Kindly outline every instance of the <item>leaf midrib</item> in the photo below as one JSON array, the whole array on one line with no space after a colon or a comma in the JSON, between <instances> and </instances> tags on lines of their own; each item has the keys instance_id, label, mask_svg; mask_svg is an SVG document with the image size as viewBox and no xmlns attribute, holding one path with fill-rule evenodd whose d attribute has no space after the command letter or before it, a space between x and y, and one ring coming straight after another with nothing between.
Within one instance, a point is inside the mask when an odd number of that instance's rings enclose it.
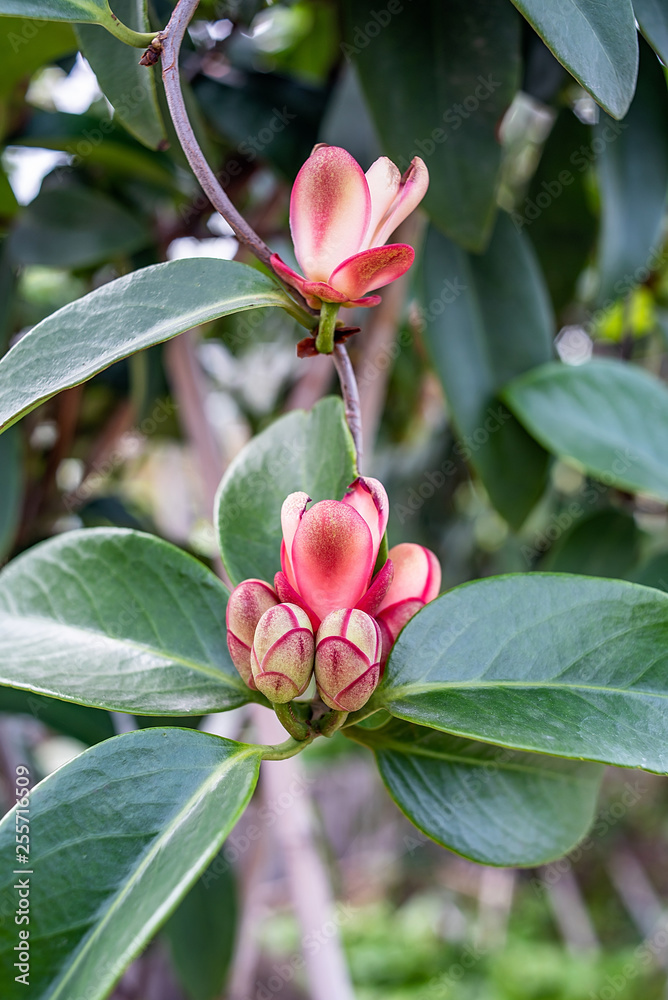
<instances>
[{"instance_id":1,"label":"leaf midrib","mask_svg":"<svg viewBox=\"0 0 668 1000\"><path fill-rule=\"evenodd\" d=\"M619 688L580 683L572 684L558 683L551 681L519 681L497 680L483 681L478 679L470 681L458 681L426 682L419 684L407 684L393 687L386 691L379 692L380 695L387 695L386 704L398 698L437 691L465 689L500 688L544 688L576 692L580 690L587 690L610 694L619 694L631 696L647 696L668 699L668 692L661 693L649 690L633 690L629 688Z\"/></svg>"}]
</instances>

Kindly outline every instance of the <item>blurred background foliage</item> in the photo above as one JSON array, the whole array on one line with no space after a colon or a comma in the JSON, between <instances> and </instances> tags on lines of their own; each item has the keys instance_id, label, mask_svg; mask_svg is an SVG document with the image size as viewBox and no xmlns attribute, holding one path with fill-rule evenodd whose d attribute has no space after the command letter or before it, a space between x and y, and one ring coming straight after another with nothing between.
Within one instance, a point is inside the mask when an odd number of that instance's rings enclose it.
<instances>
[{"instance_id":1,"label":"blurred background foliage","mask_svg":"<svg viewBox=\"0 0 668 1000\"><path fill-rule=\"evenodd\" d=\"M267 5L261 0L202 0L182 53L187 97L198 139L232 200L274 250L291 260L287 215L291 183L315 141L349 148L365 169L383 152L404 168L416 153L430 166L431 186L423 214L406 222L399 236L417 247L421 258L408 279L385 290L382 307L352 317L363 329L349 344L360 382L366 431L366 471L384 480L391 499L390 541L415 540L435 549L444 568L444 587L496 573L547 570L623 578L668 590L668 522L665 502L586 475L581 467L551 456L507 411L497 396L507 380L555 357L574 367L596 356L634 363L664 380L668 372L668 263L664 249L668 179L668 93L663 59L668 55L668 17L650 0L635 5L642 30L638 86L606 96L608 116L586 91L598 85L571 59L569 74L546 47L536 5L482 0L377 5L355 0L301 0ZM668 899L668 807L658 779L610 773L589 848L559 868L521 874L479 868L415 837L376 780L367 751L338 740L309 754L333 870L342 897L341 926L360 1000L575 1000L666 997L668 933L649 951ZM0 354L42 317L113 278L157 261L190 255L249 259L198 189L170 128L158 79L100 28L6 18L2 22L0 102ZM0 563L50 535L80 526L117 525L158 533L211 564L216 543L179 401L169 345L138 354L53 399L0 438ZM201 390L226 463L278 414L336 390L329 359L298 361L294 344L301 335L288 315L276 310L228 317L197 332ZM236 933L234 878L246 879L243 850L219 864L212 893L196 886L159 940L128 973L115 996L206 999L221 995ZM2 725L41 774L119 728L107 713L1 690ZM269 859L256 908L256 994L300 998L302 978L289 964L298 944L280 868ZM112 5L127 23L142 30L141 4L120 0ZM151 27L164 26L174 5L167 0L148 0ZM226 915L213 954L196 927ZM631 55L619 41L620 78Z\"/></svg>"}]
</instances>

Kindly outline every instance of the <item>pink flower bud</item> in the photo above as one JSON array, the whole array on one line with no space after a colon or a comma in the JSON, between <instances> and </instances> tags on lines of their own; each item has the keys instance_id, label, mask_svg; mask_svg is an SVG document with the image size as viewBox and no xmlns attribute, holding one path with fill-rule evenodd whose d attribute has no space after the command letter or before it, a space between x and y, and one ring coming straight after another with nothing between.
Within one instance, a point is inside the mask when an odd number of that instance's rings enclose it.
<instances>
[{"instance_id":1,"label":"pink flower bud","mask_svg":"<svg viewBox=\"0 0 668 1000\"><path fill-rule=\"evenodd\" d=\"M308 614L295 604L284 603L268 609L261 617L256 628L251 653L251 666L255 686L273 703L286 703L304 692L309 682L313 669L315 641Z\"/></svg>"},{"instance_id":2,"label":"pink flower bud","mask_svg":"<svg viewBox=\"0 0 668 1000\"><path fill-rule=\"evenodd\" d=\"M388 516L388 499L382 484L374 479L360 477L352 485L343 501L323 500L308 508L310 499L306 493L296 492L287 497L283 504L281 515L283 538L281 557L284 580L276 582L284 595L289 593L285 580L308 612L315 625L336 609L355 607L368 591Z\"/></svg>"},{"instance_id":3,"label":"pink flower bud","mask_svg":"<svg viewBox=\"0 0 668 1000\"><path fill-rule=\"evenodd\" d=\"M278 603L276 594L268 584L258 579L249 579L238 585L232 592L228 601L226 614L227 634L227 644L233 663L244 680L251 688L255 689L251 668L251 649L257 624L264 613Z\"/></svg>"},{"instance_id":4,"label":"pink flower bud","mask_svg":"<svg viewBox=\"0 0 668 1000\"><path fill-rule=\"evenodd\" d=\"M439 593L441 582L441 568L438 559L428 548L412 543L402 543L390 549L388 556L394 567L393 581L375 614L383 639L383 652L382 663L386 661L390 651L400 632L410 619L426 604L433 600Z\"/></svg>"},{"instance_id":5,"label":"pink flower bud","mask_svg":"<svg viewBox=\"0 0 668 1000\"><path fill-rule=\"evenodd\" d=\"M318 630L315 660L316 681L321 698L332 709L348 712L356 711L366 703L377 685L380 677L381 634L377 624L369 615L357 609L342 609L333 612L326 617Z\"/></svg>"}]
</instances>

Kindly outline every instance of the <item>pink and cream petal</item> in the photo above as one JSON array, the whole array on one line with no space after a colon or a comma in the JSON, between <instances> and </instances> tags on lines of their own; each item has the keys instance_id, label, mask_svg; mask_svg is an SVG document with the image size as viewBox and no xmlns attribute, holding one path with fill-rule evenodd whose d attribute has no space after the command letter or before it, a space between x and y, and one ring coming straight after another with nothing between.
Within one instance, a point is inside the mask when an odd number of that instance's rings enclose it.
<instances>
[{"instance_id":1,"label":"pink and cream petal","mask_svg":"<svg viewBox=\"0 0 668 1000\"><path fill-rule=\"evenodd\" d=\"M408 599L396 603L376 614L376 621L380 626L384 625L387 629L394 644L400 632L411 619L416 614L424 607L424 602L418 599Z\"/></svg>"},{"instance_id":2,"label":"pink and cream petal","mask_svg":"<svg viewBox=\"0 0 668 1000\"><path fill-rule=\"evenodd\" d=\"M303 491L297 491L290 494L284 501L281 508L281 527L288 554L291 552L293 540L302 518L311 499L307 493Z\"/></svg>"},{"instance_id":3,"label":"pink and cream petal","mask_svg":"<svg viewBox=\"0 0 668 1000\"><path fill-rule=\"evenodd\" d=\"M295 581L291 555L293 540L302 517L311 498L304 491L298 491L289 495L282 504L281 513L281 525L283 536L283 540L281 548L281 564L283 571L291 585L295 587Z\"/></svg>"},{"instance_id":4,"label":"pink and cream petal","mask_svg":"<svg viewBox=\"0 0 668 1000\"><path fill-rule=\"evenodd\" d=\"M334 709L348 711L350 707L344 707L341 701L341 694L352 687L375 666L348 638L337 636L328 636L318 642L316 651L315 672L318 689L325 703ZM372 692L372 687L364 700L368 698ZM376 684L378 663L376 667Z\"/></svg>"},{"instance_id":5,"label":"pink and cream petal","mask_svg":"<svg viewBox=\"0 0 668 1000\"><path fill-rule=\"evenodd\" d=\"M231 659L242 678L251 689L255 690L255 685L253 679L251 665L251 648L240 640L232 633L228 631L227 636L227 644Z\"/></svg>"},{"instance_id":6,"label":"pink and cream petal","mask_svg":"<svg viewBox=\"0 0 668 1000\"><path fill-rule=\"evenodd\" d=\"M374 307L380 304L382 300L380 295L372 295L343 303L343 308L363 307L366 308Z\"/></svg>"},{"instance_id":7,"label":"pink and cream petal","mask_svg":"<svg viewBox=\"0 0 668 1000\"><path fill-rule=\"evenodd\" d=\"M274 582L274 588L280 602L295 604L303 609L308 616L315 633L320 625L320 620L304 599L294 588L284 572L279 572L275 575Z\"/></svg>"},{"instance_id":8,"label":"pink and cream petal","mask_svg":"<svg viewBox=\"0 0 668 1000\"><path fill-rule=\"evenodd\" d=\"M342 305L347 304L347 299L346 295L338 291L330 284L326 282L309 282L304 282L303 293L307 299L312 298L323 301L338 303Z\"/></svg>"},{"instance_id":9,"label":"pink and cream petal","mask_svg":"<svg viewBox=\"0 0 668 1000\"><path fill-rule=\"evenodd\" d=\"M322 145L317 147L299 171L292 190L290 209L290 224L296 257L305 276L312 281L326 281L336 266L359 250L368 228L371 212L371 197L365 176L359 165L347 151L339 147Z\"/></svg>"},{"instance_id":10,"label":"pink and cream petal","mask_svg":"<svg viewBox=\"0 0 668 1000\"><path fill-rule=\"evenodd\" d=\"M371 198L371 215L366 235L361 249L366 249L377 244L372 242L373 236L385 217L390 211L399 193L402 179L398 167L387 157L383 156L376 160L366 172L366 178Z\"/></svg>"},{"instance_id":11,"label":"pink and cream petal","mask_svg":"<svg viewBox=\"0 0 668 1000\"><path fill-rule=\"evenodd\" d=\"M374 564L377 557L381 541L386 529L389 515L389 502L386 491L381 482L376 479L368 477L360 477L351 484L343 502L350 505L359 512L366 522L371 532L374 548Z\"/></svg>"},{"instance_id":12,"label":"pink and cream petal","mask_svg":"<svg viewBox=\"0 0 668 1000\"><path fill-rule=\"evenodd\" d=\"M316 504L303 515L292 544L292 559L297 591L304 596L317 616L322 619L332 611L342 608L353 608L366 591L374 564L372 535L363 518L350 506L337 501L325 500Z\"/></svg>"},{"instance_id":13,"label":"pink and cream petal","mask_svg":"<svg viewBox=\"0 0 668 1000\"><path fill-rule=\"evenodd\" d=\"M385 247L375 247L354 255L341 263L330 276L329 283L351 300L358 299L369 291L382 287L402 276L412 265L415 255L413 248L405 244L393 244Z\"/></svg>"},{"instance_id":14,"label":"pink and cream petal","mask_svg":"<svg viewBox=\"0 0 668 1000\"><path fill-rule=\"evenodd\" d=\"M375 576L370 587L355 607L373 617L382 603L392 583L394 572L392 561L389 558L384 565ZM284 599L279 595L280 601Z\"/></svg>"},{"instance_id":15,"label":"pink and cream petal","mask_svg":"<svg viewBox=\"0 0 668 1000\"><path fill-rule=\"evenodd\" d=\"M376 227L373 234L369 228L369 236L365 243L371 247L382 246L397 228L414 210L420 203L426 194L429 183L429 175L427 167L420 157L415 157L402 178L397 196L386 214Z\"/></svg>"},{"instance_id":16,"label":"pink and cream petal","mask_svg":"<svg viewBox=\"0 0 668 1000\"><path fill-rule=\"evenodd\" d=\"M270 259L271 265L276 274L287 284L304 294L304 287L307 283L305 278L282 261L279 255L274 253Z\"/></svg>"},{"instance_id":17,"label":"pink and cream petal","mask_svg":"<svg viewBox=\"0 0 668 1000\"><path fill-rule=\"evenodd\" d=\"M348 305L346 296L326 282L318 281L310 281L304 278L283 262L278 255L274 254L271 258L271 263L275 272L285 283L294 288L302 295L313 308L320 308L321 301L337 302L343 305Z\"/></svg>"},{"instance_id":18,"label":"pink and cream petal","mask_svg":"<svg viewBox=\"0 0 668 1000\"><path fill-rule=\"evenodd\" d=\"M394 565L394 580L377 612L379 614L392 606L408 600L416 600L424 604L434 599L439 593L441 581L441 567L434 553L422 546L412 543L401 543L390 550L389 555Z\"/></svg>"}]
</instances>

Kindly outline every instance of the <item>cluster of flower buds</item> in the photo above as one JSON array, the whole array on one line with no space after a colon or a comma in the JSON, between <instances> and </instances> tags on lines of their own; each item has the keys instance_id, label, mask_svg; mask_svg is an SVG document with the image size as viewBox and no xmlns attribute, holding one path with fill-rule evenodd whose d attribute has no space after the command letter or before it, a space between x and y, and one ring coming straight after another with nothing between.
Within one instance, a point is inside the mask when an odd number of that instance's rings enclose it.
<instances>
[{"instance_id":1,"label":"cluster of flower buds","mask_svg":"<svg viewBox=\"0 0 668 1000\"><path fill-rule=\"evenodd\" d=\"M274 704L286 703L306 690L314 669L319 695L335 711L351 712L363 707L377 685L391 648L405 624L440 591L441 568L433 552L419 545L404 542L390 550L382 566L376 566L389 515L388 497L380 481L361 477L353 483L342 501L326 500L313 504L305 492L292 493L284 502L281 513L283 537L280 572L276 574L273 588L264 581L252 579L240 583L230 595L227 612L228 645L232 659L247 684L263 693Z\"/></svg>"}]
</instances>

